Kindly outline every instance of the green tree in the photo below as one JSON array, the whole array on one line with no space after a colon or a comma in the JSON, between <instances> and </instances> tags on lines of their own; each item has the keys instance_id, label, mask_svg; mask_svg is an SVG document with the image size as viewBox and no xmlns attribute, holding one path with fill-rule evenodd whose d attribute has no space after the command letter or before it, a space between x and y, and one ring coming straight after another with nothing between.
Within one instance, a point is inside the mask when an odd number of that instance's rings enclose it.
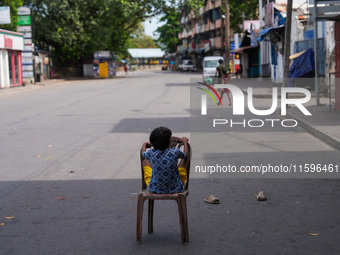
<instances>
[{"instance_id":1,"label":"green tree","mask_svg":"<svg viewBox=\"0 0 340 255\"><path fill-rule=\"evenodd\" d=\"M113 51L119 54L126 51L126 42L142 21L153 15L160 13L169 6L168 1L164 0L95 0L85 0L81 1L75 0L25 0L25 4L33 9L35 20L35 42L38 47L42 49L46 49L51 45L54 49L58 64L65 66L76 66L80 64L82 59L92 57L94 52L101 50L106 50Z\"/></svg>"},{"instance_id":2,"label":"green tree","mask_svg":"<svg viewBox=\"0 0 340 255\"><path fill-rule=\"evenodd\" d=\"M12 24L0 25L0 28L12 31L16 31L17 30L18 16L18 8L23 6L23 0L0 0L0 6L8 6L10 7L11 23Z\"/></svg>"},{"instance_id":3,"label":"green tree","mask_svg":"<svg viewBox=\"0 0 340 255\"><path fill-rule=\"evenodd\" d=\"M240 25L243 25L243 15L245 18L245 20L257 20L258 18L258 1L256 0L241 1L235 0L229 0L230 20L230 26L234 31L235 32L241 32L240 27ZM224 7L223 10L225 10Z\"/></svg>"},{"instance_id":4,"label":"green tree","mask_svg":"<svg viewBox=\"0 0 340 255\"><path fill-rule=\"evenodd\" d=\"M129 38L126 45L127 45L127 48L158 48L158 46L155 42L152 37L147 35L143 33L135 37Z\"/></svg>"},{"instance_id":5,"label":"green tree","mask_svg":"<svg viewBox=\"0 0 340 255\"><path fill-rule=\"evenodd\" d=\"M180 18L181 12L179 8L175 7L171 9L168 9L160 19L161 22L167 22L162 26L158 27L156 31L157 32L159 33L159 38L157 41L163 45L165 45L166 46L162 48L172 53L176 51L177 44L179 43L178 35L179 29L178 23Z\"/></svg>"}]
</instances>

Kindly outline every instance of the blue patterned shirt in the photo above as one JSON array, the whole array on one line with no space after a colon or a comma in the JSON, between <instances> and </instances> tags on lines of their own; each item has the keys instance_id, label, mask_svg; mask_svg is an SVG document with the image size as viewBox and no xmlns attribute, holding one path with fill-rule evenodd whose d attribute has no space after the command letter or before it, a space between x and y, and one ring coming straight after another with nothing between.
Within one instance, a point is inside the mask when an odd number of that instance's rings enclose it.
<instances>
[{"instance_id":1,"label":"blue patterned shirt","mask_svg":"<svg viewBox=\"0 0 340 255\"><path fill-rule=\"evenodd\" d=\"M178 148L168 148L162 151L154 149L151 149L143 153L143 157L147 159L151 163L152 167L152 174L151 179L149 185L149 190L153 193L162 194L166 194L182 192L184 188L183 182L181 181L179 173L177 163L179 158L185 158L186 154Z\"/></svg>"}]
</instances>

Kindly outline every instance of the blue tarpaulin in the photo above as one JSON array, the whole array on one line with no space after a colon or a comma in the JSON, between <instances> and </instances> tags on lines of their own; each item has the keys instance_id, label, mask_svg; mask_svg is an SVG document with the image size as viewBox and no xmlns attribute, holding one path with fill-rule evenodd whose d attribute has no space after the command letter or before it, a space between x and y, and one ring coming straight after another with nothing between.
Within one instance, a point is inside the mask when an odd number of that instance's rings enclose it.
<instances>
[{"instance_id":1,"label":"blue tarpaulin","mask_svg":"<svg viewBox=\"0 0 340 255\"><path fill-rule=\"evenodd\" d=\"M298 57L294 59L294 61L289 70L289 78L296 78L301 77L315 70L314 59L314 54L313 49L309 48L307 51Z\"/></svg>"}]
</instances>

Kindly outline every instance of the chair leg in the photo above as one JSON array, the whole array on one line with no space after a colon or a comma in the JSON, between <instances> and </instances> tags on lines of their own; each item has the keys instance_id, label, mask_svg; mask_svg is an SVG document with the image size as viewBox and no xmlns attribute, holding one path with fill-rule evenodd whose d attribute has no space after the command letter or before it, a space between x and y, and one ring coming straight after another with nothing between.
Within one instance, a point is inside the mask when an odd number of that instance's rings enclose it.
<instances>
[{"instance_id":1,"label":"chair leg","mask_svg":"<svg viewBox=\"0 0 340 255\"><path fill-rule=\"evenodd\" d=\"M136 234L137 242L141 243L142 241L142 229L143 211L144 199L143 194L139 194L137 204L137 223Z\"/></svg>"},{"instance_id":2,"label":"chair leg","mask_svg":"<svg viewBox=\"0 0 340 255\"><path fill-rule=\"evenodd\" d=\"M148 204L148 233L153 233L153 219L154 205L154 201L153 199L149 199Z\"/></svg>"},{"instance_id":3,"label":"chair leg","mask_svg":"<svg viewBox=\"0 0 340 255\"><path fill-rule=\"evenodd\" d=\"M189 232L188 225L187 210L186 197L184 196L180 198L182 206L183 223L184 239L184 243L189 243Z\"/></svg>"},{"instance_id":4,"label":"chair leg","mask_svg":"<svg viewBox=\"0 0 340 255\"><path fill-rule=\"evenodd\" d=\"M180 222L181 236L182 243L185 243L184 231L183 220L183 210L181 200L181 198L179 198L175 201L177 201L178 207L179 218Z\"/></svg>"}]
</instances>

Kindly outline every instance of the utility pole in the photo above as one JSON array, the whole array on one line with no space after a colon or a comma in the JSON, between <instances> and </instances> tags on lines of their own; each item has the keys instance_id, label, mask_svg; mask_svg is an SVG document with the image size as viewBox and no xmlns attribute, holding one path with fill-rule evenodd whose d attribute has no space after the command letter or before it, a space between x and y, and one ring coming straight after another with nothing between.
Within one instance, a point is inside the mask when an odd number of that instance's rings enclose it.
<instances>
[{"instance_id":1,"label":"utility pole","mask_svg":"<svg viewBox=\"0 0 340 255\"><path fill-rule=\"evenodd\" d=\"M230 26L230 20L229 5L229 1L227 0L225 0L225 14L226 18L225 31L225 40L226 44L225 48L226 58L225 60L227 68L229 69L229 54L230 56L229 48L230 50L229 43L229 38L230 30L229 32Z\"/></svg>"},{"instance_id":2,"label":"utility pole","mask_svg":"<svg viewBox=\"0 0 340 255\"><path fill-rule=\"evenodd\" d=\"M291 36L291 31L292 11L292 1L294 0L288 0L287 3L287 7L286 22L285 26L284 51L284 81L283 86L286 87L288 86L289 70L289 58L290 54Z\"/></svg>"},{"instance_id":3,"label":"utility pole","mask_svg":"<svg viewBox=\"0 0 340 255\"><path fill-rule=\"evenodd\" d=\"M316 105L318 106L320 105L319 94L319 76L318 69L319 71L318 58L318 20L317 18L318 14L317 7L318 1L316 0L314 0L314 57L315 71L314 88L316 99Z\"/></svg>"}]
</instances>

